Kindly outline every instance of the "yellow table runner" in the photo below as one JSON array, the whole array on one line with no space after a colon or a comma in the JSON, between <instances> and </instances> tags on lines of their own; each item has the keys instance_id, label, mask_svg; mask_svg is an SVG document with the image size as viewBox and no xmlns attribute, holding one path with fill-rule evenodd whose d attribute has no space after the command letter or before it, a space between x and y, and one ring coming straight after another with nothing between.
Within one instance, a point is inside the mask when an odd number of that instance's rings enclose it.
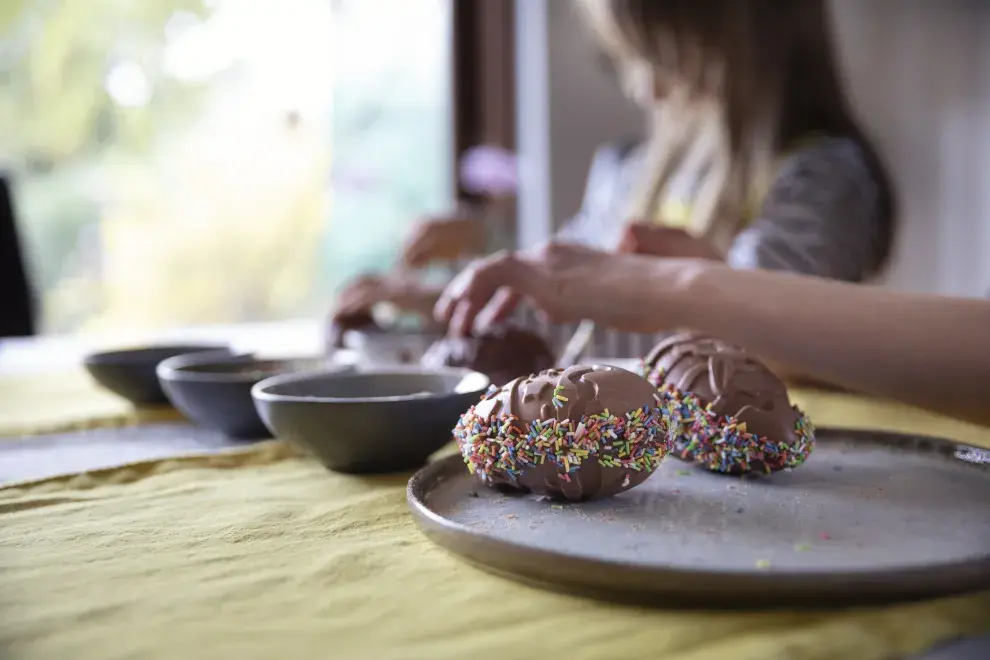
<instances>
[{"instance_id":1,"label":"yellow table runner","mask_svg":"<svg viewBox=\"0 0 990 660\"><path fill-rule=\"evenodd\" d=\"M136 410L125 400L99 388L83 370L75 370L64 373L49 373L11 377L0 377L0 441L6 437L106 426L179 419L178 413L168 406Z\"/></svg>"},{"instance_id":2,"label":"yellow table runner","mask_svg":"<svg viewBox=\"0 0 990 660\"><path fill-rule=\"evenodd\" d=\"M895 607L833 613L737 613L657 611L615 606L528 588L475 570L428 542L417 530L405 508L405 475L369 478L332 474L274 441L237 454L153 462L0 489L0 657L97 659L202 657L277 658L520 658L524 657L717 659L818 658L880 659L916 652L946 638L990 630L990 593ZM821 424L899 428L907 420L919 425L908 430L938 434L990 447L988 430L943 421L890 404L870 403L867 417L852 417L862 404L849 396L798 391L795 396Z\"/></svg>"}]
</instances>

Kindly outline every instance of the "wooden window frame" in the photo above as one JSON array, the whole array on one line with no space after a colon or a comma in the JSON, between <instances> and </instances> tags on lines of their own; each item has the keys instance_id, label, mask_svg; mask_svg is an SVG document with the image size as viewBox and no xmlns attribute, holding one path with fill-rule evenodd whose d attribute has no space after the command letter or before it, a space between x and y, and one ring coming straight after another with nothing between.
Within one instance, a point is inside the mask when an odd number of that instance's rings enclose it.
<instances>
[{"instance_id":1,"label":"wooden window frame","mask_svg":"<svg viewBox=\"0 0 990 660\"><path fill-rule=\"evenodd\" d=\"M458 165L464 153L474 147L482 145L498 146L516 152L515 2L520 0L449 0L452 5L453 34L452 55L453 73L452 77L454 172L457 198L459 202L480 204L485 202L463 188L458 174Z\"/></svg>"}]
</instances>

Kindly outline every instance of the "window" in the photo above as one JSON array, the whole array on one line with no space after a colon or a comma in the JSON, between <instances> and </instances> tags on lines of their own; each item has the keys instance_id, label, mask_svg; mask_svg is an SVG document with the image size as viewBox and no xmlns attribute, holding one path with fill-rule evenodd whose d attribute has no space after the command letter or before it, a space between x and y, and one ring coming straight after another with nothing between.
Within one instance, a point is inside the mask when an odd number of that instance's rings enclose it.
<instances>
[{"instance_id":1,"label":"window","mask_svg":"<svg viewBox=\"0 0 990 660\"><path fill-rule=\"evenodd\" d=\"M335 289L359 272L383 272L395 261L410 222L418 216L450 210L454 194L451 83L451 0L333 0L334 115L333 126L333 222L327 235L324 282Z\"/></svg>"},{"instance_id":2,"label":"window","mask_svg":"<svg viewBox=\"0 0 990 660\"><path fill-rule=\"evenodd\" d=\"M514 147L513 0L145 0L121 3L116 0L5 0L0 19L0 162L13 172L18 219L46 332L130 331L178 326L321 316L332 303L333 292L359 272L387 270L393 262L410 222L419 215L448 210L455 195L454 156L478 144Z\"/></svg>"},{"instance_id":3,"label":"window","mask_svg":"<svg viewBox=\"0 0 990 660\"><path fill-rule=\"evenodd\" d=\"M47 332L116 331L313 316L325 312L334 289L359 270L384 268L391 261L410 217L446 207L452 187L449 117L450 0L143 0L129 3L112 0L6 0L0 22L0 156L13 172L20 228Z\"/></svg>"}]
</instances>

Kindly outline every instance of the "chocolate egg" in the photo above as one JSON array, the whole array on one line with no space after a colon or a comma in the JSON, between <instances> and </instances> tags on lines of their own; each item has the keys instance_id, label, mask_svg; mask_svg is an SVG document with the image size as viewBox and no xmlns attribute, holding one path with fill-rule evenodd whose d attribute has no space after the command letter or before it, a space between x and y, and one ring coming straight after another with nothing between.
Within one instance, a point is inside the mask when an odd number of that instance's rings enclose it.
<instances>
[{"instance_id":1,"label":"chocolate egg","mask_svg":"<svg viewBox=\"0 0 990 660\"><path fill-rule=\"evenodd\" d=\"M514 488L575 501L611 496L640 484L653 472L668 451L667 426L658 403L661 397L647 380L631 372L611 366L575 366L564 370L551 369L512 381L499 388L494 388L462 416L453 433L469 470L487 485Z\"/></svg>"},{"instance_id":2,"label":"chocolate egg","mask_svg":"<svg viewBox=\"0 0 990 660\"><path fill-rule=\"evenodd\" d=\"M515 378L539 372L553 366L554 356L547 342L537 334L516 327L502 325L494 327L476 336L460 338L446 337L435 342L422 357L420 364L426 368L449 367L461 367L481 372L488 376L494 385L500 386Z\"/></svg>"},{"instance_id":3,"label":"chocolate egg","mask_svg":"<svg viewBox=\"0 0 990 660\"><path fill-rule=\"evenodd\" d=\"M711 470L725 473L770 472L802 464L814 447L814 431L810 422L797 407L791 404L785 384L768 367L744 349L717 339L692 333L670 336L658 343L645 359L645 374L649 381L671 396L668 414L674 454L685 460L698 463Z\"/></svg>"}]
</instances>

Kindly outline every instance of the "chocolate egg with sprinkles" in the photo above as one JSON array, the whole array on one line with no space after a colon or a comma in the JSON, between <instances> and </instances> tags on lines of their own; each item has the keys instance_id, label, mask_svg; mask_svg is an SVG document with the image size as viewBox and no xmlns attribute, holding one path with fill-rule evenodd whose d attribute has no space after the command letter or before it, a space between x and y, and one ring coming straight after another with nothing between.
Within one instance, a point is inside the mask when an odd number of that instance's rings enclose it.
<instances>
[{"instance_id":1,"label":"chocolate egg with sprinkles","mask_svg":"<svg viewBox=\"0 0 990 660\"><path fill-rule=\"evenodd\" d=\"M814 430L810 421L789 399L786 386L768 367L742 348L713 338L690 333L671 336L658 343L643 362L646 378L660 389L665 404L674 455L683 460L696 463L710 470L729 474L768 473L801 465L812 452L814 445Z\"/></svg>"},{"instance_id":2,"label":"chocolate egg with sprinkles","mask_svg":"<svg viewBox=\"0 0 990 660\"><path fill-rule=\"evenodd\" d=\"M667 424L660 405L662 397L649 382L637 374L612 366L576 366L565 369L552 369L512 381L499 388L492 388L479 402L462 415L453 433L468 469L487 485L523 490L574 501L608 497L639 485L654 471L668 451Z\"/></svg>"}]
</instances>

